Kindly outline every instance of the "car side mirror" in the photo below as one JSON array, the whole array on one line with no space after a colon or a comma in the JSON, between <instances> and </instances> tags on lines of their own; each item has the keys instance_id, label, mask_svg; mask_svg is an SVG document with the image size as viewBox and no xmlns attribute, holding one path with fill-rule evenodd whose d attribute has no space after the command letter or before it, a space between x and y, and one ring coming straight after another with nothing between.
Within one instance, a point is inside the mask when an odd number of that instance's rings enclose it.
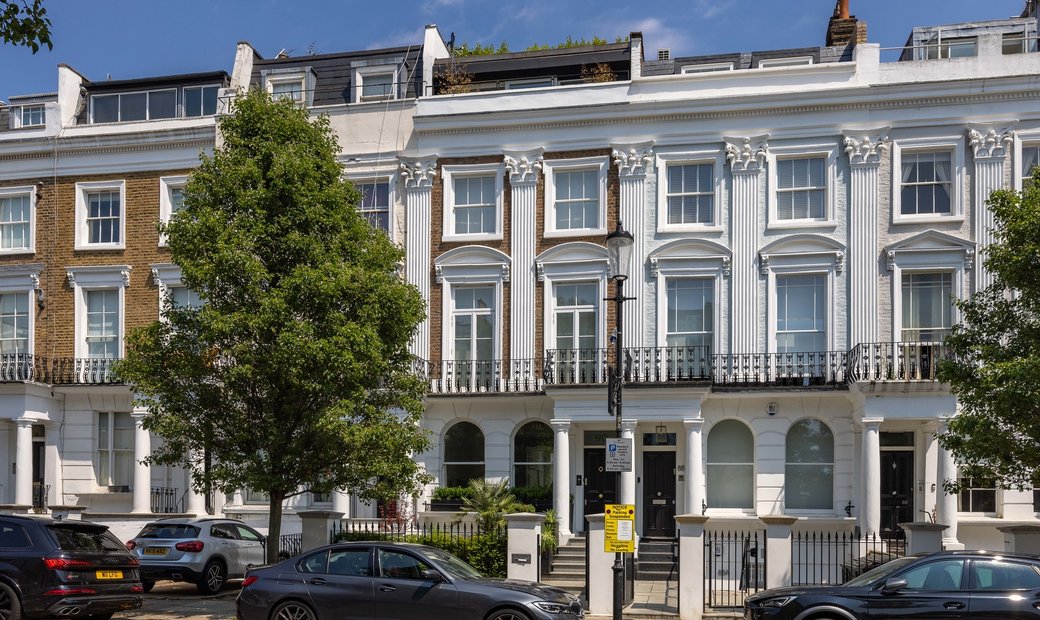
<instances>
[{"instance_id":1,"label":"car side mirror","mask_svg":"<svg viewBox=\"0 0 1040 620\"><path fill-rule=\"evenodd\" d=\"M431 569L421 570L421 578L426 581L431 581L435 583L441 583L447 581L442 574L436 570Z\"/></svg>"},{"instance_id":2,"label":"car side mirror","mask_svg":"<svg viewBox=\"0 0 1040 620\"><path fill-rule=\"evenodd\" d=\"M902 578L889 578L884 584L881 590L883 594L893 594L907 587L907 581Z\"/></svg>"}]
</instances>

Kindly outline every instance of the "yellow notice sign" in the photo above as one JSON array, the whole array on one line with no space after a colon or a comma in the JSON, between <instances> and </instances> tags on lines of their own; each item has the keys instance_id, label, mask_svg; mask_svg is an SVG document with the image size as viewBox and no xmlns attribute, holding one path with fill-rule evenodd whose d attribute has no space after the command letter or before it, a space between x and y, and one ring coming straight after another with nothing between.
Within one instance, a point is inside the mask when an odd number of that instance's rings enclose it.
<instances>
[{"instance_id":1,"label":"yellow notice sign","mask_svg":"<svg viewBox=\"0 0 1040 620\"><path fill-rule=\"evenodd\" d=\"M604 551L610 553L634 553L635 549L634 523L635 515L635 506L627 504L608 504L605 506L604 519L605 538Z\"/></svg>"}]
</instances>

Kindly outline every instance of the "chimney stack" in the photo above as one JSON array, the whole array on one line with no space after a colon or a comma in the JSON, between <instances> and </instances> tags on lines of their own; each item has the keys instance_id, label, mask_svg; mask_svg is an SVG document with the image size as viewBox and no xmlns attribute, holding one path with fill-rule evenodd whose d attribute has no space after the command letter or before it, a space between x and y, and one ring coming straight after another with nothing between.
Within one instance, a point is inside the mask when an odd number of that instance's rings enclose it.
<instances>
[{"instance_id":1,"label":"chimney stack","mask_svg":"<svg viewBox=\"0 0 1040 620\"><path fill-rule=\"evenodd\" d=\"M846 46L867 42L867 26L865 22L861 22L854 16L850 15L850 0L837 0L833 14L829 22L826 38L826 46Z\"/></svg>"}]
</instances>

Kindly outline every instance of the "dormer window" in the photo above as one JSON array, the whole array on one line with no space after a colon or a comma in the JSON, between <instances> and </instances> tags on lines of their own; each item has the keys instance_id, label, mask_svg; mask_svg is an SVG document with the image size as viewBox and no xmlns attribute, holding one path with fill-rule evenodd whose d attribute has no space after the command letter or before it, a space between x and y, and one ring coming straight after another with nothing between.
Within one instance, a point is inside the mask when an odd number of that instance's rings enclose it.
<instances>
[{"instance_id":1,"label":"dormer window","mask_svg":"<svg viewBox=\"0 0 1040 620\"><path fill-rule=\"evenodd\" d=\"M768 68L813 65L813 56L797 56L795 57L770 58L759 60L758 68Z\"/></svg>"},{"instance_id":2,"label":"dormer window","mask_svg":"<svg viewBox=\"0 0 1040 620\"><path fill-rule=\"evenodd\" d=\"M941 59L974 57L977 56L977 39L974 37L942 37L940 33L928 41L924 44L925 50L925 55L928 60Z\"/></svg>"},{"instance_id":3,"label":"dormer window","mask_svg":"<svg viewBox=\"0 0 1040 620\"><path fill-rule=\"evenodd\" d=\"M378 73L365 76L362 83L361 90L361 100L379 100L392 98L394 87L393 73Z\"/></svg>"},{"instance_id":4,"label":"dormer window","mask_svg":"<svg viewBox=\"0 0 1040 620\"><path fill-rule=\"evenodd\" d=\"M304 89L303 78L298 79L271 81L270 86L271 93L274 99L289 99L297 103L302 102Z\"/></svg>"},{"instance_id":5,"label":"dormer window","mask_svg":"<svg viewBox=\"0 0 1040 620\"><path fill-rule=\"evenodd\" d=\"M316 76L313 70L309 67L294 66L294 67L261 70L262 85L275 100L288 99L301 105L309 106L313 104L316 81Z\"/></svg>"},{"instance_id":6,"label":"dormer window","mask_svg":"<svg viewBox=\"0 0 1040 620\"><path fill-rule=\"evenodd\" d=\"M212 85L210 86L186 87L183 92L184 98L184 116L189 117L210 116L216 114L219 86Z\"/></svg>"},{"instance_id":7,"label":"dormer window","mask_svg":"<svg viewBox=\"0 0 1040 620\"><path fill-rule=\"evenodd\" d=\"M20 121L18 126L23 128L44 126L46 120L45 111L45 106L41 104L37 105L22 105L20 111L16 118Z\"/></svg>"},{"instance_id":8,"label":"dormer window","mask_svg":"<svg viewBox=\"0 0 1040 620\"><path fill-rule=\"evenodd\" d=\"M682 74L689 74L730 71L734 70L734 62L721 62L719 63L712 63L692 65L684 65L681 69Z\"/></svg>"},{"instance_id":9,"label":"dormer window","mask_svg":"<svg viewBox=\"0 0 1040 620\"><path fill-rule=\"evenodd\" d=\"M91 98L92 117L92 123L103 123L151 120L176 117L177 105L177 89L163 89L159 90L101 95L96 95Z\"/></svg>"},{"instance_id":10,"label":"dormer window","mask_svg":"<svg viewBox=\"0 0 1040 620\"><path fill-rule=\"evenodd\" d=\"M400 69L404 62L404 57L398 58L387 58L364 61L356 61L351 64L352 70L354 97L354 102L380 101L400 98Z\"/></svg>"}]
</instances>

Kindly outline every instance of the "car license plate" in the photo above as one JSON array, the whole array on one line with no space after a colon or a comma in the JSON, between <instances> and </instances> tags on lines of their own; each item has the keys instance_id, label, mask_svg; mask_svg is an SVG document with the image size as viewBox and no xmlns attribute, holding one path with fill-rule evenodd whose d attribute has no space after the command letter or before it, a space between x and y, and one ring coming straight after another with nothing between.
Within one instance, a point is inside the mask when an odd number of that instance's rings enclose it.
<instances>
[{"instance_id":1,"label":"car license plate","mask_svg":"<svg viewBox=\"0 0 1040 620\"><path fill-rule=\"evenodd\" d=\"M123 572L118 570L97 570L96 573L96 578L101 580L123 579Z\"/></svg>"},{"instance_id":2,"label":"car license plate","mask_svg":"<svg viewBox=\"0 0 1040 620\"><path fill-rule=\"evenodd\" d=\"M143 552L144 555L166 555L168 549L161 547L146 547Z\"/></svg>"}]
</instances>

